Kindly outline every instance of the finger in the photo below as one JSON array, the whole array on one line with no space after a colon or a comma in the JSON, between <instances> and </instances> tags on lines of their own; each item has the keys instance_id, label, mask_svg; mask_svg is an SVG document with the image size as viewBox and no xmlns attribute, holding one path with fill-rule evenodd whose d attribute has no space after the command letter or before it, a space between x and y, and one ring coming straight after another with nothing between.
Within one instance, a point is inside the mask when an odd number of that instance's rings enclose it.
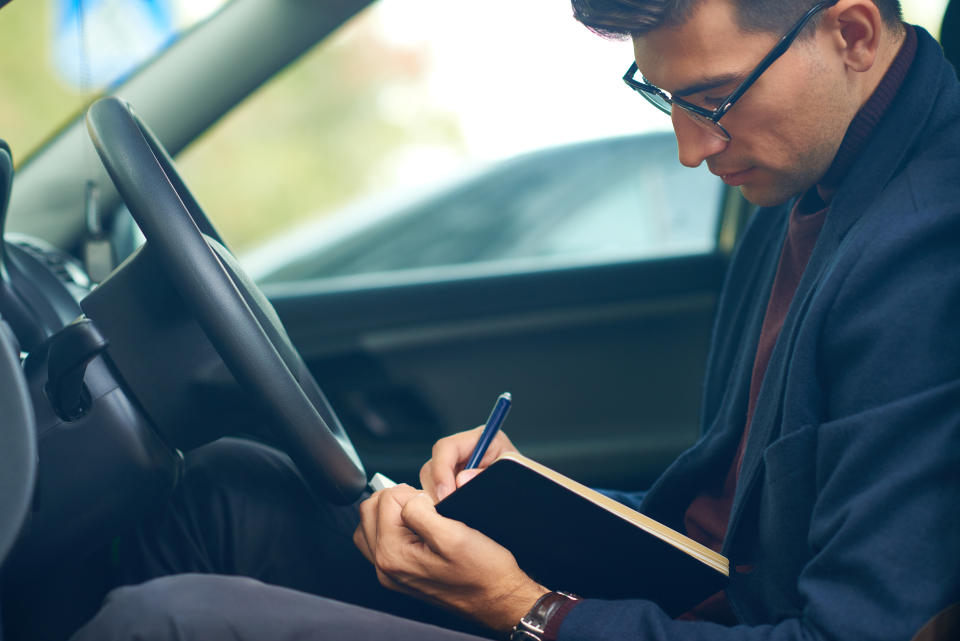
<instances>
[{"instance_id":1,"label":"finger","mask_svg":"<svg viewBox=\"0 0 960 641\"><path fill-rule=\"evenodd\" d=\"M458 488L462 486L471 480L482 471L482 468L476 468L468 470L464 470L460 472L456 476L456 485Z\"/></svg>"},{"instance_id":2,"label":"finger","mask_svg":"<svg viewBox=\"0 0 960 641\"><path fill-rule=\"evenodd\" d=\"M482 426L438 440L434 445L427 475L429 479L429 484L433 491L431 495L437 500L442 500L456 488L454 475L466 463L479 437ZM420 479L426 488L427 483Z\"/></svg>"},{"instance_id":3,"label":"finger","mask_svg":"<svg viewBox=\"0 0 960 641\"><path fill-rule=\"evenodd\" d=\"M377 568L376 571L376 575L378 580L382 586L391 590L407 594L416 595L402 584L396 581L386 573Z\"/></svg>"},{"instance_id":4,"label":"finger","mask_svg":"<svg viewBox=\"0 0 960 641\"><path fill-rule=\"evenodd\" d=\"M425 547L422 539L405 525L401 517L401 513L406 503L414 496L421 494L409 486L399 486L385 491L377 507L377 539L372 551L373 562L378 574L389 578L396 584L403 584L414 568L410 564L412 556L417 556L417 551ZM398 588L386 584L381 578L381 583L388 587Z\"/></svg>"},{"instance_id":5,"label":"finger","mask_svg":"<svg viewBox=\"0 0 960 641\"><path fill-rule=\"evenodd\" d=\"M358 544L357 546L367 559L374 563L374 552L376 548L377 534L377 519L378 505L383 495L383 492L377 492L369 498L361 503L358 509L360 520L354 535L354 540L356 544L358 537L362 540L363 545Z\"/></svg>"},{"instance_id":6,"label":"finger","mask_svg":"<svg viewBox=\"0 0 960 641\"><path fill-rule=\"evenodd\" d=\"M420 493L407 485L400 485L382 492L381 499L376 507L376 540L372 548L375 558L385 553L391 553L405 541L411 538L418 538L404 524L400 515L404 506L411 498Z\"/></svg>"},{"instance_id":7,"label":"finger","mask_svg":"<svg viewBox=\"0 0 960 641\"><path fill-rule=\"evenodd\" d=\"M402 510L400 515L405 527L418 536L436 555L446 558L455 553L463 534L460 530L468 529L462 523L443 517L437 513L435 506L427 495L420 494L407 501Z\"/></svg>"},{"instance_id":8,"label":"finger","mask_svg":"<svg viewBox=\"0 0 960 641\"><path fill-rule=\"evenodd\" d=\"M362 526L358 525L353 534L353 541L355 545L361 553L369 562L373 563L373 557L371 549L364 534Z\"/></svg>"},{"instance_id":9,"label":"finger","mask_svg":"<svg viewBox=\"0 0 960 641\"><path fill-rule=\"evenodd\" d=\"M517 450L512 443L503 431L497 433L487 449L477 467L469 470L462 470L455 475L455 485L457 489L470 480L474 478L479 472L493 464L504 452Z\"/></svg>"},{"instance_id":10,"label":"finger","mask_svg":"<svg viewBox=\"0 0 960 641\"><path fill-rule=\"evenodd\" d=\"M437 503L440 499L437 494L434 478L431 465L433 459L430 459L421 467L419 477L422 490L428 494Z\"/></svg>"},{"instance_id":11,"label":"finger","mask_svg":"<svg viewBox=\"0 0 960 641\"><path fill-rule=\"evenodd\" d=\"M500 455L509 450L515 450L509 439L503 431L499 431L494 437L484 455L478 465L477 469L483 469L493 463Z\"/></svg>"},{"instance_id":12,"label":"finger","mask_svg":"<svg viewBox=\"0 0 960 641\"><path fill-rule=\"evenodd\" d=\"M494 462L504 453L510 451L516 452L517 450L504 431L498 431L494 436L477 466L477 469L484 469ZM480 436L478 433L477 437L479 441ZM482 431L482 427L477 429Z\"/></svg>"}]
</instances>

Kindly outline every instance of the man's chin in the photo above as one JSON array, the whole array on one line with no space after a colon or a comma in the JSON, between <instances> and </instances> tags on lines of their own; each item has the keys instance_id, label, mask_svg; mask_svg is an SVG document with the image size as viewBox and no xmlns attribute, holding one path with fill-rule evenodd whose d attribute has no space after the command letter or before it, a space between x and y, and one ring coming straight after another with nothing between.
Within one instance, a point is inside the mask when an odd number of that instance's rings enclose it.
<instances>
[{"instance_id":1,"label":"man's chin","mask_svg":"<svg viewBox=\"0 0 960 641\"><path fill-rule=\"evenodd\" d=\"M751 203L760 207L771 207L781 205L790 200L795 194L789 193L785 193L786 190L778 189L768 186L753 184L744 184L739 187L741 193L745 199Z\"/></svg>"}]
</instances>

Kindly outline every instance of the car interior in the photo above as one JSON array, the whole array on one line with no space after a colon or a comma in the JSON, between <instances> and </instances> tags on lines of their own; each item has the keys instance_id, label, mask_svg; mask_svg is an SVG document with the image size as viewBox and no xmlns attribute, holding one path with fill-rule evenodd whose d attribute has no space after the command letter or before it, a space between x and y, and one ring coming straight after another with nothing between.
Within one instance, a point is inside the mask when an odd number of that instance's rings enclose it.
<instances>
[{"instance_id":1,"label":"car interior","mask_svg":"<svg viewBox=\"0 0 960 641\"><path fill-rule=\"evenodd\" d=\"M714 246L704 253L503 270L480 267L368 277L276 279L258 283L249 277L175 167L174 158L224 114L369 4L366 0L307 2L291 0L233 0L62 128L28 163L14 171L16 151L0 140L0 554L3 583L3 635L15 640L36 623L10 616L23 601L48 598L52 609L83 610L70 586L56 585L57 570L109 552L111 541L174 491L188 451L227 435L274 444L290 456L316 495L343 504L356 500L375 471L412 484L435 439L482 422L496 395L509 390L516 401L505 429L524 453L592 487L644 488L697 437L700 388L714 310L729 255L752 210L735 189L725 188L718 202ZM948 3L941 36L944 49L957 64L960 0ZM45 628L55 639L74 622L69 615Z\"/></svg>"}]
</instances>

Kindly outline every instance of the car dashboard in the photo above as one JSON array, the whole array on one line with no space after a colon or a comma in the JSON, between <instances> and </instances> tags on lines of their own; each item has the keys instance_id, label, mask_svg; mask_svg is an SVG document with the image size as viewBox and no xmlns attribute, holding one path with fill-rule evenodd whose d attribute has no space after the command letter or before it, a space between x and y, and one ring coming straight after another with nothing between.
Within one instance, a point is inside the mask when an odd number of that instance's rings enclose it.
<instances>
[{"instance_id":1,"label":"car dashboard","mask_svg":"<svg viewBox=\"0 0 960 641\"><path fill-rule=\"evenodd\" d=\"M42 240L21 234L6 234L0 246L0 317L10 329L4 345L22 365L23 384L33 409L32 429L36 440L38 470L32 500L17 541L4 564L4 582L15 582L79 552L89 551L109 540L109 536L132 523L151 503L150 498L160 499L172 491L179 473L181 457L177 450L164 444L103 354L106 345L90 321L83 317L80 302L95 289L80 260ZM0 204L5 207L13 180L9 162L5 162L7 193L0 193ZM0 226L5 212L0 208Z\"/></svg>"}]
</instances>

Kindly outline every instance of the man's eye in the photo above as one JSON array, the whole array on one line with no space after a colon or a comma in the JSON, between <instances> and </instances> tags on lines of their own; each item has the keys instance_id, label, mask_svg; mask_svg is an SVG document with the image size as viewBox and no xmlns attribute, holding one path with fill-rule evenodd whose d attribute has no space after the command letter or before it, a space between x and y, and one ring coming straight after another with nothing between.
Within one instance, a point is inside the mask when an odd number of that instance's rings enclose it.
<instances>
[{"instance_id":1,"label":"man's eye","mask_svg":"<svg viewBox=\"0 0 960 641\"><path fill-rule=\"evenodd\" d=\"M704 96L702 99L702 103L706 106L713 108L719 107L725 99L725 97L716 97Z\"/></svg>"}]
</instances>

